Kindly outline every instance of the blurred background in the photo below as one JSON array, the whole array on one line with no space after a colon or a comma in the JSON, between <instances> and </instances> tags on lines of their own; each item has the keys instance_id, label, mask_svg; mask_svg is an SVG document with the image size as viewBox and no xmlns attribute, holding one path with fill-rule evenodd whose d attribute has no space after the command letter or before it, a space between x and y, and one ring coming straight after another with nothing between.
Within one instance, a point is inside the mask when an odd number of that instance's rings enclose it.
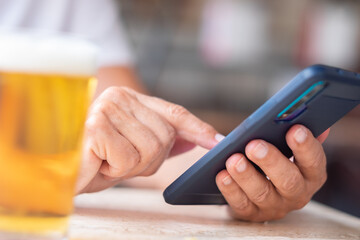
<instances>
[{"instance_id":1,"label":"blurred background","mask_svg":"<svg viewBox=\"0 0 360 240\"><path fill-rule=\"evenodd\" d=\"M119 0L123 19L136 57L138 73L152 94L183 105L203 119L214 125L221 133L227 134L245 118L278 90L304 67L317 63L327 64L360 72L360 2L353 0L320 0L316 1L304 0L181 0ZM360 217L360 109L356 108L332 128L330 136L324 145L328 160L328 180L324 187L315 195L314 199L349 213Z\"/></svg>"}]
</instances>

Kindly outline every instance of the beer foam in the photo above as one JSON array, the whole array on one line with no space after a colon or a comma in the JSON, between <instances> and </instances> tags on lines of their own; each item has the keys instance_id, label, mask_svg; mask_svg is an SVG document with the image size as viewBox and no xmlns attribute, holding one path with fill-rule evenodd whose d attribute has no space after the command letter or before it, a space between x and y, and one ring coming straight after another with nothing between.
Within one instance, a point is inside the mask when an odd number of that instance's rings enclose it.
<instances>
[{"instance_id":1,"label":"beer foam","mask_svg":"<svg viewBox=\"0 0 360 240\"><path fill-rule=\"evenodd\" d=\"M38 33L4 33L0 32L0 71L6 71L28 73L55 74L82 76L94 76L96 69L97 47L88 41L69 35L50 34Z\"/></svg>"}]
</instances>

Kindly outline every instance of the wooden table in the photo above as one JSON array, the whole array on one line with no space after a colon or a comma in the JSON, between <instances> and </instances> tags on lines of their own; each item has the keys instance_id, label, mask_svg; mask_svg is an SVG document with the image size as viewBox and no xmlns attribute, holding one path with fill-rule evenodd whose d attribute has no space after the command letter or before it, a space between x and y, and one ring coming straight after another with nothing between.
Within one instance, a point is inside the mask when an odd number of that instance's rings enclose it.
<instances>
[{"instance_id":1,"label":"wooden table","mask_svg":"<svg viewBox=\"0 0 360 240\"><path fill-rule=\"evenodd\" d=\"M70 240L111 240L124 239L128 240L137 239L143 240L150 239L160 240L165 239L193 240L218 239L258 239L265 240L302 239L360 239L360 219L324 206L318 203L312 202L301 210L293 212L281 220L262 223L252 223L237 221L230 218L227 213L226 206L175 206L167 205L163 200L161 191L124 188L114 188L98 193L80 195L75 199L76 209L70 221Z\"/></svg>"}]
</instances>

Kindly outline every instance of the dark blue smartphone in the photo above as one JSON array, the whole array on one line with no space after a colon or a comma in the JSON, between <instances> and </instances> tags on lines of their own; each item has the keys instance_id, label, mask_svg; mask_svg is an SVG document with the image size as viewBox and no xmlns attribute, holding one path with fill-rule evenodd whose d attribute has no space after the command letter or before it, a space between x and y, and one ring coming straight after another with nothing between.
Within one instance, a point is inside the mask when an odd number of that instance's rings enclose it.
<instances>
[{"instance_id":1,"label":"dark blue smartphone","mask_svg":"<svg viewBox=\"0 0 360 240\"><path fill-rule=\"evenodd\" d=\"M295 124L301 124L309 128L316 137L322 133L360 103L360 74L332 67L321 65L314 65L303 70L297 76L246 119L223 140L206 154L170 185L163 193L165 201L170 204L180 205L211 204L227 204L217 187L215 180L216 175L225 168L225 162L233 153L245 153L245 147L252 139L262 139L273 144L287 157L292 157L292 152L286 143L285 136L290 127Z\"/></svg>"}]
</instances>

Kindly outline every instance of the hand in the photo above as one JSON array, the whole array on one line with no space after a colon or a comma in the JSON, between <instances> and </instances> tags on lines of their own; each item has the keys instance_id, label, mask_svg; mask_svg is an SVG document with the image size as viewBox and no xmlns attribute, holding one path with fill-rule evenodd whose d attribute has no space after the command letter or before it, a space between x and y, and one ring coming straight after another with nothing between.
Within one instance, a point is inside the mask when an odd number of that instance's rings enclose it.
<instances>
[{"instance_id":1,"label":"hand","mask_svg":"<svg viewBox=\"0 0 360 240\"><path fill-rule=\"evenodd\" d=\"M226 170L221 171L216 178L216 182L218 187L229 204L231 213L236 219L258 222L279 219L285 216L288 212L304 207L310 200L313 195L325 182L327 177L326 172L326 158L321 143L327 137L329 130L323 133L318 139L314 138L311 132L306 128L300 125L295 125L287 132L286 139L288 146L292 149L294 156L293 162L287 158L274 146L262 140L253 140L246 147L245 152L247 157L262 169L269 179L268 179L253 167L243 154L234 154L226 161Z\"/></svg>"},{"instance_id":2,"label":"hand","mask_svg":"<svg viewBox=\"0 0 360 240\"><path fill-rule=\"evenodd\" d=\"M181 106L170 103L158 98L143 95L127 88L111 87L102 93L93 104L90 109L88 118L85 125L85 130L83 154L83 162L77 184L77 193L98 191L112 186L123 180L137 176L148 176L154 174L167 157L187 151L197 145L210 149L218 143L215 137L217 133L214 128L197 118Z\"/></svg>"}]
</instances>

